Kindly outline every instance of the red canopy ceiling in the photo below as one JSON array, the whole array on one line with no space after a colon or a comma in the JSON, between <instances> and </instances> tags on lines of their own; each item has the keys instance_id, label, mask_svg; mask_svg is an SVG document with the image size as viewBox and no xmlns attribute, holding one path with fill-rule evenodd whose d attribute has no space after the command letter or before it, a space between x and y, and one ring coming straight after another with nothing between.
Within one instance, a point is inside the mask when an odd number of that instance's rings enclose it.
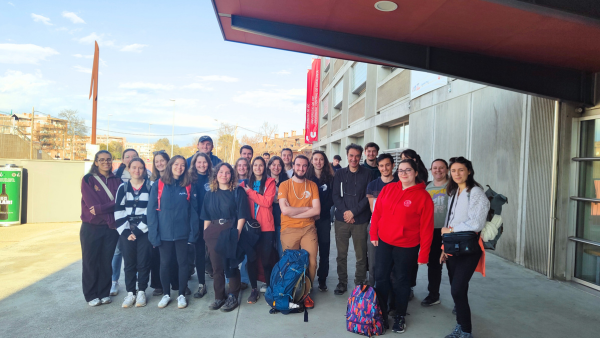
<instances>
[{"instance_id":1,"label":"red canopy ceiling","mask_svg":"<svg viewBox=\"0 0 600 338\"><path fill-rule=\"evenodd\" d=\"M565 67L583 71L600 72L600 25L553 16L545 15L480 0L393 0L399 8L392 12L382 12L375 9L373 0L213 0L223 34L226 40L338 58L363 61L352 56L232 29L229 14L353 34L468 52L551 66Z\"/></svg>"}]
</instances>

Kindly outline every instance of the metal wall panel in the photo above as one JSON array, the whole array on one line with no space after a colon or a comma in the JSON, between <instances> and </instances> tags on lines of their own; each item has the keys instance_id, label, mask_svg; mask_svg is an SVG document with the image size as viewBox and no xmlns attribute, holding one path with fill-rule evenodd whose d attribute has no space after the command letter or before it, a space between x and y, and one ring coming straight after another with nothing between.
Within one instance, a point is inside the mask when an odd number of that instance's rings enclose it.
<instances>
[{"instance_id":1,"label":"metal wall panel","mask_svg":"<svg viewBox=\"0 0 600 338\"><path fill-rule=\"evenodd\" d=\"M412 113L409 117L409 126L410 130L409 135L409 148L413 149L420 155L423 162L426 163L430 163L432 157L433 137L432 137L434 121L434 107L431 107L418 112Z\"/></svg>"},{"instance_id":2,"label":"metal wall panel","mask_svg":"<svg viewBox=\"0 0 600 338\"><path fill-rule=\"evenodd\" d=\"M518 224L518 198L520 187L520 164L523 103L526 95L494 88L488 87L473 93L473 106L471 151L476 180L484 186L488 184L498 192L508 197L510 203L504 206L502 213L504 224L504 234L499 242L495 253L514 262L516 255Z\"/></svg>"},{"instance_id":3,"label":"metal wall panel","mask_svg":"<svg viewBox=\"0 0 600 338\"><path fill-rule=\"evenodd\" d=\"M529 139L528 166L527 173L526 199L524 223L525 231L523 259L525 267L546 274L547 270L549 226L552 178L552 160L554 101L542 98L531 97L531 109Z\"/></svg>"},{"instance_id":4,"label":"metal wall panel","mask_svg":"<svg viewBox=\"0 0 600 338\"><path fill-rule=\"evenodd\" d=\"M469 108L471 95L463 95L454 99L442 103L435 106L435 133L433 134L434 140L433 156L436 158L442 158L447 160L451 157L456 156L463 156L467 157L467 144L469 121ZM424 163L428 168L432 160Z\"/></svg>"}]
</instances>

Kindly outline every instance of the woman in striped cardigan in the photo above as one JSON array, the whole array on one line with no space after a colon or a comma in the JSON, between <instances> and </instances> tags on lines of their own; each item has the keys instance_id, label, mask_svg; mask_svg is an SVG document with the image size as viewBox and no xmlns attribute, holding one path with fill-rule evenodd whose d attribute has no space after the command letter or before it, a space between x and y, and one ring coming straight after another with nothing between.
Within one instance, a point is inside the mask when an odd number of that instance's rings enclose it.
<instances>
[{"instance_id":1,"label":"woman in striped cardigan","mask_svg":"<svg viewBox=\"0 0 600 338\"><path fill-rule=\"evenodd\" d=\"M127 295L121 307L128 308L136 304L136 308L146 306L146 297L145 293L149 280L151 251L152 246L148 238L147 213L148 198L150 191L150 182L147 178L145 162L140 158L134 158L128 165L128 171L132 177L128 182L124 183L118 188L114 214L121 248L125 263L125 278ZM138 284L138 290L136 295L136 280Z\"/></svg>"}]
</instances>

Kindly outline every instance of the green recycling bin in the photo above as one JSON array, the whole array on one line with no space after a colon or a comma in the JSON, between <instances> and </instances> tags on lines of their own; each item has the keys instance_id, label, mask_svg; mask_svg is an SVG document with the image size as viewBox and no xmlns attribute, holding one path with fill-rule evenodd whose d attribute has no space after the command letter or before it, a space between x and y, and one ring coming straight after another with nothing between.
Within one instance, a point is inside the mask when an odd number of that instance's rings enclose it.
<instances>
[{"instance_id":1,"label":"green recycling bin","mask_svg":"<svg viewBox=\"0 0 600 338\"><path fill-rule=\"evenodd\" d=\"M22 176L22 168L12 164L8 164L0 168L0 184L1 188L0 197L0 226L4 226L17 225L21 224L21 210Z\"/></svg>"}]
</instances>

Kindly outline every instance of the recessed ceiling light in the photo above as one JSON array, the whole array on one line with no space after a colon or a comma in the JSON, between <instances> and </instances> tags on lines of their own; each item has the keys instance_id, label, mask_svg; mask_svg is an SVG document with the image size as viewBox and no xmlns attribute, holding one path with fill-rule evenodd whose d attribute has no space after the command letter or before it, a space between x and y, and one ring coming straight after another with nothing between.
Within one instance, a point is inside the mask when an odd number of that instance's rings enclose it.
<instances>
[{"instance_id":1,"label":"recessed ceiling light","mask_svg":"<svg viewBox=\"0 0 600 338\"><path fill-rule=\"evenodd\" d=\"M385 12L390 12L396 10L398 7L399 6L395 3L391 1L378 1L374 5L377 10Z\"/></svg>"}]
</instances>

